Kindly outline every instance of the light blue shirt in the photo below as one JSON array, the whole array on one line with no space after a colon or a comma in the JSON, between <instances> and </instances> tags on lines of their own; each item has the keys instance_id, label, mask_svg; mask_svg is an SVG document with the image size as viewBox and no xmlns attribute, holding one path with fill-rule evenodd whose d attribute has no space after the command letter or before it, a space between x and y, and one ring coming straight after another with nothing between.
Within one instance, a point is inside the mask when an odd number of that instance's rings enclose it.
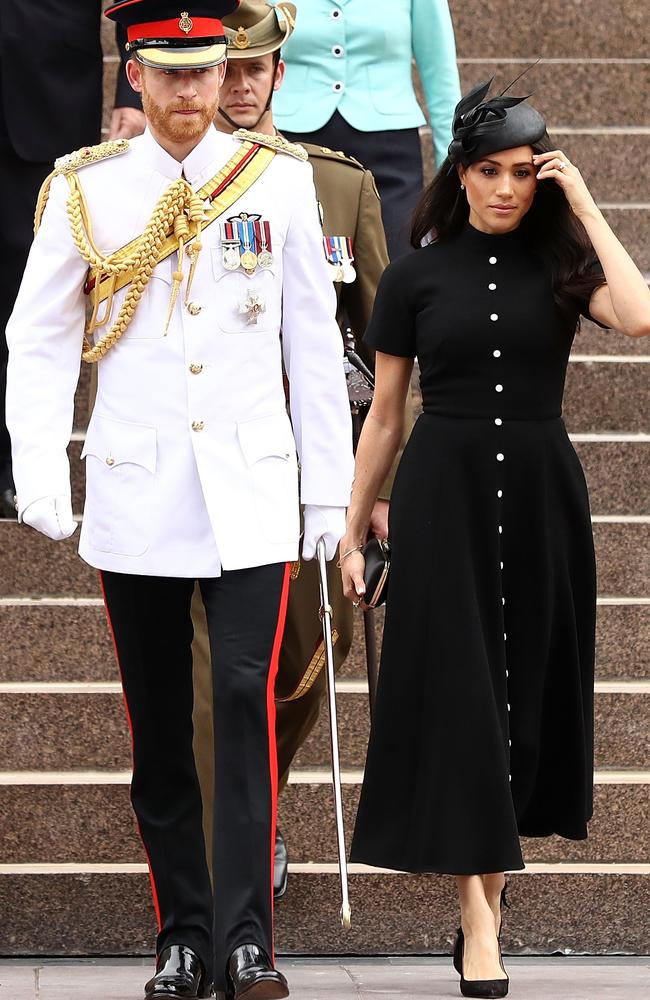
<instances>
[{"instance_id":1,"label":"light blue shirt","mask_svg":"<svg viewBox=\"0 0 650 1000\"><path fill-rule=\"evenodd\" d=\"M437 165L445 158L450 140L453 111L460 97L460 89L453 26L447 0L297 0L298 13L295 31L281 52L287 65L286 81L274 98L274 118L281 131L310 132L322 128L337 109L352 127L362 131L377 131L418 127L425 123L412 83L412 58L415 58L423 86L433 134Z\"/></svg>"}]
</instances>

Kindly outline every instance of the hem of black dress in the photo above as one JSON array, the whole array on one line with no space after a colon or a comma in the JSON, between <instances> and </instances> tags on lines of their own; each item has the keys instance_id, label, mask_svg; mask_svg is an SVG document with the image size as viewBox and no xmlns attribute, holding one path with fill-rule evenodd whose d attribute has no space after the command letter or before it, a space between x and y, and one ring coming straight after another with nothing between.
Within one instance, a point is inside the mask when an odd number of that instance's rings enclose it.
<instances>
[{"instance_id":1,"label":"hem of black dress","mask_svg":"<svg viewBox=\"0 0 650 1000\"><path fill-rule=\"evenodd\" d=\"M519 827L519 836L524 837L538 839L555 836L572 841L583 841L588 839L588 832L586 828L576 831L567 831L563 832L554 828L534 829L530 829L523 827Z\"/></svg>"},{"instance_id":2,"label":"hem of black dress","mask_svg":"<svg viewBox=\"0 0 650 1000\"><path fill-rule=\"evenodd\" d=\"M455 866L451 867L434 865L424 867L376 859L362 858L352 855L350 859L351 863L358 863L389 870L394 872L418 875L442 875L457 876L484 875L500 872L509 872L522 871L526 868L522 860L508 864L496 864L490 867L482 866L478 867Z\"/></svg>"}]
</instances>

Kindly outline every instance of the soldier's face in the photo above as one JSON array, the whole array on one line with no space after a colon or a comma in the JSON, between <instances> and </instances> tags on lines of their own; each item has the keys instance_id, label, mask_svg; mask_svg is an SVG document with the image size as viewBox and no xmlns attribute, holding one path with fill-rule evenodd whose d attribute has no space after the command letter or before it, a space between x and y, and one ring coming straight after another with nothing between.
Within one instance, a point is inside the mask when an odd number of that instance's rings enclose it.
<instances>
[{"instance_id":1,"label":"soldier's face","mask_svg":"<svg viewBox=\"0 0 650 1000\"><path fill-rule=\"evenodd\" d=\"M142 94L143 109L150 125L162 136L174 142L186 142L203 135L211 125L219 105L219 88L225 73L225 64L201 70L162 70L143 66L130 59L127 69L131 85Z\"/></svg>"},{"instance_id":2,"label":"soldier's face","mask_svg":"<svg viewBox=\"0 0 650 1000\"><path fill-rule=\"evenodd\" d=\"M281 59L276 66L273 54L249 59L230 59L227 65L225 78L220 90L219 105L240 127L249 128L257 124L265 109L272 93L280 87L284 78L285 64Z\"/></svg>"}]
</instances>

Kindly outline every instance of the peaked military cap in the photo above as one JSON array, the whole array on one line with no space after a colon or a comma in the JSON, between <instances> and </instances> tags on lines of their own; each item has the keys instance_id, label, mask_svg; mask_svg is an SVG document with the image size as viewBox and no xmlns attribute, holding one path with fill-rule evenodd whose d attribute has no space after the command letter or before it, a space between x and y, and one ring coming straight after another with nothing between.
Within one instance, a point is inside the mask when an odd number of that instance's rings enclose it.
<instances>
[{"instance_id":1,"label":"peaked military cap","mask_svg":"<svg viewBox=\"0 0 650 1000\"><path fill-rule=\"evenodd\" d=\"M278 51L291 35L295 27L296 17L296 6L283 0L276 5L260 0L241 0L238 9L224 18L224 27L227 40L229 59L250 59Z\"/></svg>"},{"instance_id":2,"label":"peaked military cap","mask_svg":"<svg viewBox=\"0 0 650 1000\"><path fill-rule=\"evenodd\" d=\"M227 52L222 17L233 12L239 4L239 0L216 0L197 2L190 0L117 0L105 12L107 17L121 24L127 31L127 50L142 64L162 69L199 69L217 65L225 60Z\"/></svg>"},{"instance_id":3,"label":"peaked military cap","mask_svg":"<svg viewBox=\"0 0 650 1000\"><path fill-rule=\"evenodd\" d=\"M458 103L454 112L452 131L453 138L447 153L453 164L468 166L479 161L492 153L538 142L546 133L545 119L527 102L528 97L509 97L502 95L488 99L486 98L494 78L475 87Z\"/></svg>"}]
</instances>

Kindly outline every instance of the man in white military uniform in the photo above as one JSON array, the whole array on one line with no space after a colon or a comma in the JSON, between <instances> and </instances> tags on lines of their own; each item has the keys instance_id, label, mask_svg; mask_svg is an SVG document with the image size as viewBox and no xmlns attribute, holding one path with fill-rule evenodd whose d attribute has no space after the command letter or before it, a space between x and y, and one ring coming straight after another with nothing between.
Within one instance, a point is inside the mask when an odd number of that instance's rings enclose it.
<instances>
[{"instance_id":1,"label":"man in white military uniform","mask_svg":"<svg viewBox=\"0 0 650 1000\"><path fill-rule=\"evenodd\" d=\"M352 478L351 430L332 284L325 261L311 172L300 149L275 139L219 134L212 126L226 53L220 17L235 10L237 0L212 0L182 11L166 0L121 0L106 11L129 31L129 82L141 92L149 127L142 137L80 151L61 161L39 199L36 236L8 332L10 356L7 410L12 439L19 519L57 540L73 533L67 447L81 351L86 362L99 362L98 393L84 448L88 483L79 554L100 571L124 684L134 746L132 798L148 856L159 926L156 973L144 990L150 999L207 997L212 978L221 997L266 1000L289 995L285 978L273 968L272 885L276 787L273 688L288 588L289 564L299 556L298 450L305 517L303 556L311 557L321 536L331 559L342 534ZM214 887L211 891L203 843L201 801L192 748L191 595L199 579L209 625L214 677L215 754ZM290 382L291 423L285 411L281 356Z\"/></svg>"}]
</instances>

